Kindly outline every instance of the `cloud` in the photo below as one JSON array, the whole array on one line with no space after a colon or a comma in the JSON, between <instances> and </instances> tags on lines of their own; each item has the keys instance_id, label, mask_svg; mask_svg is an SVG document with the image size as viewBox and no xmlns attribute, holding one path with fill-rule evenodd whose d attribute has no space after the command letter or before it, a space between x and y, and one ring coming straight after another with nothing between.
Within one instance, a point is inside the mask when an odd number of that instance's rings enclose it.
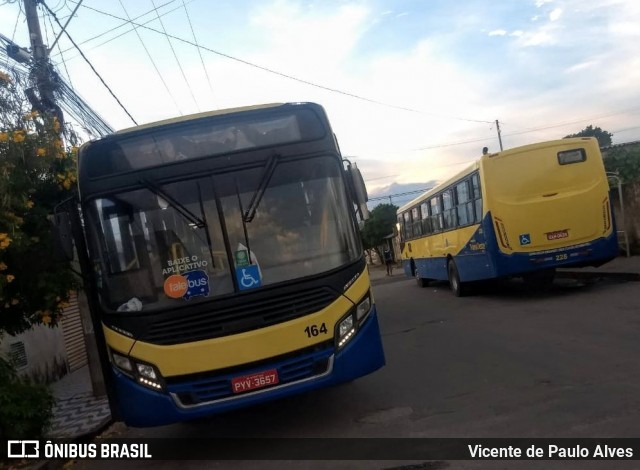
<instances>
[{"instance_id":1,"label":"cloud","mask_svg":"<svg viewBox=\"0 0 640 470\"><path fill-rule=\"evenodd\" d=\"M344 155L354 156L372 190L386 186L445 179L479 156L483 145L498 150L494 120L500 118L504 148L565 136L592 124L613 131L636 127L638 114L622 112L640 101L640 52L637 46L640 35L640 3L635 0L575 0L524 2L497 0L478 2L437 2L427 8L423 2L412 2L398 12L368 0L332 0L311 3L295 0L238 1L199 5L198 9L189 7L198 41L208 48L315 84L378 101L373 103L292 80L211 52L201 51L211 80L211 89L194 46L173 42L201 111L264 102L315 101L325 106ZM97 41L80 46L111 88L140 123L171 117L179 114L133 32L94 49ZM75 51L64 55L75 89L117 129L132 125L130 121ZM139 30L183 113L198 111L163 36ZM121 23L82 7L69 26L71 35L79 43ZM189 40L191 32L182 11L165 16L168 32ZM12 32L19 10L19 1L1 6L0 28ZM29 42L23 21L16 32L17 42ZM118 3L106 2L101 8L123 16ZM129 7L132 18L146 9L134 1ZM628 140L640 137L639 131L624 133ZM415 111L400 110L380 103L409 108ZM53 56L62 70L62 58ZM402 14L402 21L388 21Z\"/></svg>"},{"instance_id":2,"label":"cloud","mask_svg":"<svg viewBox=\"0 0 640 470\"><path fill-rule=\"evenodd\" d=\"M556 21L561 17L563 12L562 8L555 8L554 11L553 9L549 15L549 19L553 22Z\"/></svg>"},{"instance_id":3,"label":"cloud","mask_svg":"<svg viewBox=\"0 0 640 470\"><path fill-rule=\"evenodd\" d=\"M583 62L570 66L566 71L568 73L572 73L581 72L586 69L591 68L597 67L601 63L597 60L591 60Z\"/></svg>"},{"instance_id":4,"label":"cloud","mask_svg":"<svg viewBox=\"0 0 640 470\"><path fill-rule=\"evenodd\" d=\"M547 27L545 27L532 31L524 32L517 36L519 43L522 47L527 47L546 46L556 44L556 40L551 29Z\"/></svg>"}]
</instances>

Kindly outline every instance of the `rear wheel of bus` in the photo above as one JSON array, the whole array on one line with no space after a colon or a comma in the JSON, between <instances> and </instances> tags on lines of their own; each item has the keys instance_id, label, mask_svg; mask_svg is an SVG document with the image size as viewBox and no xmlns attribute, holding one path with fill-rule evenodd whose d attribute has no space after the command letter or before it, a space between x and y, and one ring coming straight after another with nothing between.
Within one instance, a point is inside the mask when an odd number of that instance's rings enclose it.
<instances>
[{"instance_id":1,"label":"rear wheel of bus","mask_svg":"<svg viewBox=\"0 0 640 470\"><path fill-rule=\"evenodd\" d=\"M452 292L456 297L460 297L466 295L466 287L460 280L459 274L454 260L449 258L448 265L448 277L450 285Z\"/></svg>"},{"instance_id":2,"label":"rear wheel of bus","mask_svg":"<svg viewBox=\"0 0 640 470\"><path fill-rule=\"evenodd\" d=\"M412 258L410 262L411 273L414 278L415 278L418 286L423 288L428 286L429 282L429 279L424 278L420 277L420 275L414 260Z\"/></svg>"}]
</instances>

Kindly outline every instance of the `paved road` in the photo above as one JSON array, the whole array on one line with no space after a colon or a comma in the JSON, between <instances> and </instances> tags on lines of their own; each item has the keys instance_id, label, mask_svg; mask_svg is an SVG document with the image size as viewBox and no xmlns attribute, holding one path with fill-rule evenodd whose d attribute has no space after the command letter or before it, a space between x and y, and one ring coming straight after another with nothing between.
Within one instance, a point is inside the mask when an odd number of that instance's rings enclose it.
<instances>
[{"instance_id":1,"label":"paved road","mask_svg":"<svg viewBox=\"0 0 640 470\"><path fill-rule=\"evenodd\" d=\"M558 280L548 292L529 292L517 281L479 287L476 295L459 299L452 296L445 282L422 289L400 275L375 281L374 292L379 311L388 365L383 369L353 383L202 421L148 429L112 428L112 435L120 437L568 437L640 437L640 288L640 283L602 281L587 285L568 280ZM518 462L517 468L638 468L635 462ZM515 468L514 462L439 462L413 468ZM356 462L289 462L292 468L352 468ZM393 468L410 462L358 462L360 468ZM241 468L279 468L279 463L244 462ZM209 463L217 468L235 468L239 463ZM153 465L173 469L172 463ZM199 467L193 461L180 467ZM81 467L93 467L96 463L81 463ZM124 466L137 469L134 462Z\"/></svg>"}]
</instances>

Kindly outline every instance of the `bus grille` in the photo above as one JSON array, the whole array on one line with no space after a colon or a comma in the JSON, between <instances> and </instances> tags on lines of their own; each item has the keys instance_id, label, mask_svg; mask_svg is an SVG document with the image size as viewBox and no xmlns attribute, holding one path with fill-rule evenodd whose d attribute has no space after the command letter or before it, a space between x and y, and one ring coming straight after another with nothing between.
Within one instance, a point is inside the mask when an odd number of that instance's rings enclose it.
<instances>
[{"instance_id":1,"label":"bus grille","mask_svg":"<svg viewBox=\"0 0 640 470\"><path fill-rule=\"evenodd\" d=\"M260 363L256 369L256 365L249 365L239 369L235 367L233 371L219 372L204 375L200 374L167 379L169 391L181 407L191 407L229 398L242 396L242 394L233 394L231 383L233 378L252 374L264 370L277 369L279 382L276 386L280 386L323 375L328 372L333 351L332 342L327 342L322 349L316 349L312 351L306 350L291 354L274 362Z\"/></svg>"},{"instance_id":2,"label":"bus grille","mask_svg":"<svg viewBox=\"0 0 640 470\"><path fill-rule=\"evenodd\" d=\"M259 299L243 302L239 305L204 310L167 319L153 321L145 333L138 339L152 344L169 345L203 340L236 334L261 328L295 319L324 309L338 298L338 294L328 288L314 288L279 296L269 299Z\"/></svg>"}]
</instances>

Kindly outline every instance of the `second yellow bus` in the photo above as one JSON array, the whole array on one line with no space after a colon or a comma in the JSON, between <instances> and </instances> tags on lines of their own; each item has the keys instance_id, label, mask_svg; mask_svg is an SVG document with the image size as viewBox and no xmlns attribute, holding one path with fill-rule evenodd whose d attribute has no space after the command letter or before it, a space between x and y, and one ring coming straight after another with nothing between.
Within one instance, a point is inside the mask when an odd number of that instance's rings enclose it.
<instances>
[{"instance_id":1,"label":"second yellow bus","mask_svg":"<svg viewBox=\"0 0 640 470\"><path fill-rule=\"evenodd\" d=\"M400 208L397 213L403 265L406 274L416 278L419 285L424 286L431 280L448 280L455 295L460 296L466 293L469 282L486 279L523 276L528 281L552 282L557 267L577 267L601 265L617 256L618 246L609 196L608 182L597 140L593 138L572 138L533 144L483 156L468 168Z\"/></svg>"}]
</instances>

